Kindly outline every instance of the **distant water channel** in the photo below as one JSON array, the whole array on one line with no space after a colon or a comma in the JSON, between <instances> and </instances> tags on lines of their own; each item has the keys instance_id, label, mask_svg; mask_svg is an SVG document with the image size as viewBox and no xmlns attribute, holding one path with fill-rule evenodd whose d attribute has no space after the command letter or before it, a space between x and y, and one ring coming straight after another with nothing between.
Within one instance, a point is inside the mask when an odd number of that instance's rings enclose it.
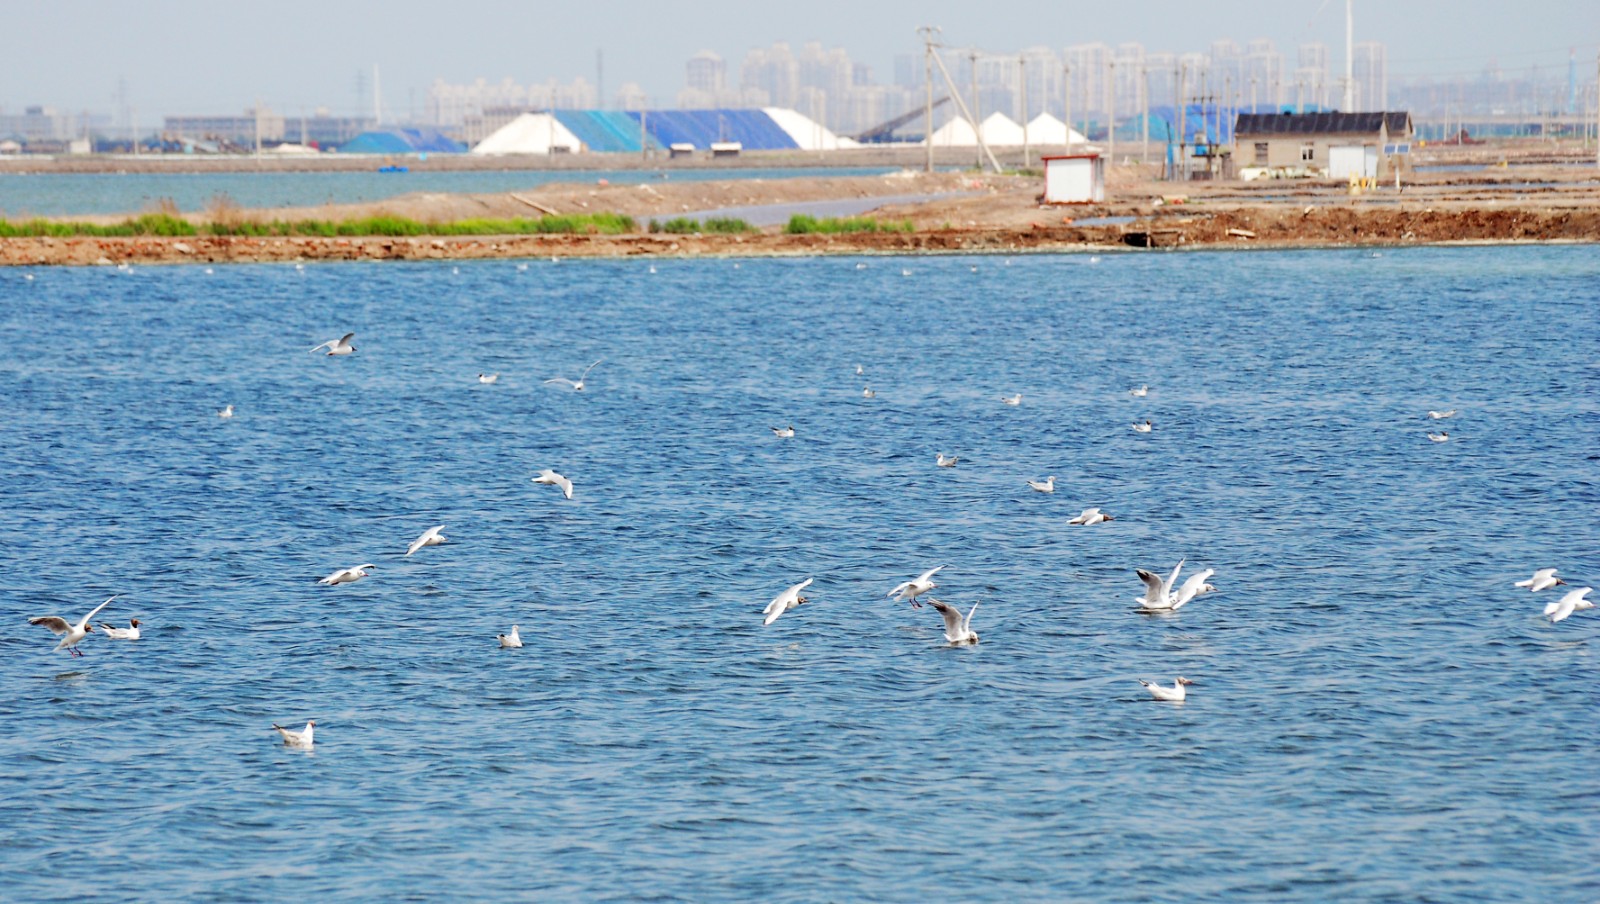
<instances>
[{"instance_id":1,"label":"distant water channel","mask_svg":"<svg viewBox=\"0 0 1600 904\"><path fill-rule=\"evenodd\" d=\"M1600 610L1552 625L1518 580L1553 566L1575 585L1600 581L1600 247L1559 247L722 260L531 261L0 269L0 499L0 610L0 900L23 902L141 901L1240 902L1594 902L1600 735ZM935 596L975 611L976 647L950 648L937 613L886 598L892 586L942 563ZM1166 573L1181 559L1219 588L1165 617L1139 613L1137 567ZM79 616L115 592L100 621L145 624L139 642L90 637L73 660L28 615ZM763 605L807 576L810 601L763 628ZM286 750L268 725L318 720L314 752ZM1138 680L1195 680L1185 704L1154 702ZM359 562L377 565L367 580L330 588L316 578ZM356 354L335 359L307 349L353 329ZM544 467L573 479L574 499L529 480ZM406 557L407 543L437 523L450 541ZM596 362L582 393L542 382ZM1090 505L1116 517L1092 528L1067 523ZM517 623L527 647L501 651L494 637ZM1050 496L1025 484L1054 474Z\"/></svg>"},{"instance_id":2,"label":"distant water channel","mask_svg":"<svg viewBox=\"0 0 1600 904\"><path fill-rule=\"evenodd\" d=\"M155 209L166 198L184 212L201 212L220 194L241 206L256 208L296 207L376 201L412 192L493 193L530 189L554 182L588 184L604 179L614 184L657 184L665 179L684 181L799 178L803 177L877 175L895 168L757 168L642 170L413 171L404 173L373 172L304 172L0 174L0 218L136 213Z\"/></svg>"}]
</instances>

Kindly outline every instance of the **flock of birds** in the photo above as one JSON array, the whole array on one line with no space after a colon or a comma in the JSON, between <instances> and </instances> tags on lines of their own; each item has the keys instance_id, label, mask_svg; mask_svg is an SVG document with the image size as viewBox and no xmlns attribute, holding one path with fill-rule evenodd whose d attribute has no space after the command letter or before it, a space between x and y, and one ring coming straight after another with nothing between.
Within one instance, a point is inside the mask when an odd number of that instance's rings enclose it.
<instances>
[{"instance_id":1,"label":"flock of birds","mask_svg":"<svg viewBox=\"0 0 1600 904\"><path fill-rule=\"evenodd\" d=\"M942 616L945 641L954 647L978 644L979 636L971 627L979 600L965 612L928 594L940 585L933 578L948 565L939 565L890 589L886 595L920 609L925 603ZM1144 614L1174 613L1203 594L1219 589L1209 581L1216 569L1206 568L1177 585L1186 560L1180 560L1166 577L1144 569L1135 569L1146 591L1135 599ZM96 630L92 621L116 596L110 597L74 623L60 616L35 616L28 623L47 628L60 638L54 649L81 658L80 644ZM763 626L771 626L779 617L810 601L802 594L815 580L809 577L780 592L763 610ZM1543 609L1552 624L1562 622L1574 613L1596 607L1587 597L1593 588L1586 586L1572 589ZM1179 675L1171 687L1140 679L1140 684L1158 701L1182 703L1194 681ZM357 582L369 576L377 566L365 563L335 570L316 582L321 585L334 586ZM300 731L272 723L286 746L304 749L313 748L315 721L310 719ZM1566 584L1552 568L1544 568L1514 585L1535 593ZM544 469L530 479L534 484L556 486L568 501L574 497L574 482L552 469ZM429 528L409 544L405 557L447 542L443 524ZM326 350L327 356L348 356L357 352L352 332L312 347L311 352ZM1070 525L1088 527L1116 520L1114 516L1094 506L1065 522ZM99 630L112 640L139 640L141 621L132 619L127 629L100 622ZM586 367L576 380L556 376L543 383L565 385L575 392L584 392L589 373L604 361L603 357ZM495 636L501 649L520 649L524 645L516 623L508 633ZM1045 495L1056 491L1054 474L1042 480L1027 479L1027 486ZM954 468L960 457L938 452L934 464L940 468ZM793 423L770 428L776 437L786 440L797 435ZM1456 415L1455 409L1427 411L1430 420L1445 420ZM1130 425L1136 433L1151 434L1154 424L1148 419ZM1012 407L1021 406L1022 393L1000 396L1000 402ZM1147 384L1128 390L1132 398L1147 398L1151 389ZM495 385L500 374L477 374L479 384ZM216 413L223 419L234 417L235 407L231 403ZM1450 436L1444 430L1427 435L1434 442L1447 442ZM877 396L869 385L861 391L864 399ZM857 364L856 375L864 375L864 368Z\"/></svg>"}]
</instances>

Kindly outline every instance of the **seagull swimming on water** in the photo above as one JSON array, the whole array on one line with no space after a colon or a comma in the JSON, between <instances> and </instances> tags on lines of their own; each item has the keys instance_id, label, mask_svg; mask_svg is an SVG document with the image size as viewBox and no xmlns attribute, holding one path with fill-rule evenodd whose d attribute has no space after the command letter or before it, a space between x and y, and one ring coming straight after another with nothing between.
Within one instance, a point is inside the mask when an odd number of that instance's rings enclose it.
<instances>
[{"instance_id":1,"label":"seagull swimming on water","mask_svg":"<svg viewBox=\"0 0 1600 904\"><path fill-rule=\"evenodd\" d=\"M979 603L976 601L965 617L955 607L930 597L929 604L941 614L945 627L945 639L953 645L977 644L980 637L970 629L970 621Z\"/></svg>"},{"instance_id":2,"label":"seagull swimming on water","mask_svg":"<svg viewBox=\"0 0 1600 904\"><path fill-rule=\"evenodd\" d=\"M232 418L234 415L234 405L230 403L217 412L217 417L225 419Z\"/></svg>"},{"instance_id":3,"label":"seagull swimming on water","mask_svg":"<svg viewBox=\"0 0 1600 904\"><path fill-rule=\"evenodd\" d=\"M1089 508L1067 522L1070 525L1079 525L1090 526L1108 521L1115 520L1114 516L1103 512L1098 508Z\"/></svg>"},{"instance_id":4,"label":"seagull swimming on water","mask_svg":"<svg viewBox=\"0 0 1600 904\"><path fill-rule=\"evenodd\" d=\"M497 635L497 639L501 648L508 649L515 649L522 648L524 645L520 637L518 625L513 624L509 633Z\"/></svg>"},{"instance_id":5,"label":"seagull swimming on water","mask_svg":"<svg viewBox=\"0 0 1600 904\"><path fill-rule=\"evenodd\" d=\"M315 744L313 740L315 720L307 721L306 727L302 730L297 731L272 723L272 729L278 731L282 736L284 745L304 749L310 749Z\"/></svg>"},{"instance_id":6,"label":"seagull swimming on water","mask_svg":"<svg viewBox=\"0 0 1600 904\"><path fill-rule=\"evenodd\" d=\"M1152 432L1153 426L1151 421L1147 420L1141 424L1139 423L1135 423L1131 425L1131 429L1139 433L1148 434Z\"/></svg>"},{"instance_id":7,"label":"seagull swimming on water","mask_svg":"<svg viewBox=\"0 0 1600 904\"><path fill-rule=\"evenodd\" d=\"M1427 414L1430 419L1438 420L1453 417L1456 413L1456 409L1452 409L1444 411L1430 410Z\"/></svg>"},{"instance_id":8,"label":"seagull swimming on water","mask_svg":"<svg viewBox=\"0 0 1600 904\"><path fill-rule=\"evenodd\" d=\"M571 480L556 472L552 469L543 469L540 473L531 479L533 483L558 486L563 493L565 498L569 500L573 498L573 485Z\"/></svg>"},{"instance_id":9,"label":"seagull swimming on water","mask_svg":"<svg viewBox=\"0 0 1600 904\"><path fill-rule=\"evenodd\" d=\"M1558 585L1566 585L1565 581L1556 577L1556 568L1537 569L1531 578L1523 581L1515 582L1513 586L1527 588L1534 593Z\"/></svg>"},{"instance_id":10,"label":"seagull swimming on water","mask_svg":"<svg viewBox=\"0 0 1600 904\"><path fill-rule=\"evenodd\" d=\"M936 454L936 466L943 468L953 468L960 459L954 456L948 457L941 452Z\"/></svg>"},{"instance_id":11,"label":"seagull swimming on water","mask_svg":"<svg viewBox=\"0 0 1600 904\"><path fill-rule=\"evenodd\" d=\"M941 565L926 571L917 577L898 585L889 591L885 596L894 597L904 601L910 601L913 607L921 607L916 598L938 586L931 578L946 565Z\"/></svg>"},{"instance_id":12,"label":"seagull swimming on water","mask_svg":"<svg viewBox=\"0 0 1600 904\"><path fill-rule=\"evenodd\" d=\"M1583 587L1571 590L1560 599L1547 604L1544 610L1544 614L1549 617L1552 623L1557 623L1565 619L1574 612L1594 608L1595 604L1584 597L1591 592L1592 587Z\"/></svg>"},{"instance_id":13,"label":"seagull swimming on water","mask_svg":"<svg viewBox=\"0 0 1600 904\"><path fill-rule=\"evenodd\" d=\"M93 609L76 624L69 623L66 619L56 616L42 616L29 618L29 624L46 627L55 634L63 636L52 652L67 649L71 655L80 657L84 655L76 646L94 630L90 623L92 618L116 597L115 594Z\"/></svg>"},{"instance_id":14,"label":"seagull swimming on water","mask_svg":"<svg viewBox=\"0 0 1600 904\"><path fill-rule=\"evenodd\" d=\"M438 525L427 530L410 544L405 555L409 556L425 547L439 545L445 543L449 539L442 535L443 525Z\"/></svg>"},{"instance_id":15,"label":"seagull swimming on water","mask_svg":"<svg viewBox=\"0 0 1600 904\"><path fill-rule=\"evenodd\" d=\"M572 387L573 391L584 391L586 378L589 372L596 366L604 360L603 357L587 367L576 381L561 377L553 378L544 381L545 384L560 383L565 383Z\"/></svg>"},{"instance_id":16,"label":"seagull swimming on water","mask_svg":"<svg viewBox=\"0 0 1600 904\"><path fill-rule=\"evenodd\" d=\"M1140 679L1140 683L1147 689L1156 700L1170 702L1183 702L1186 697L1186 687L1195 683L1179 675L1176 680L1175 685L1171 688L1164 687L1158 684Z\"/></svg>"},{"instance_id":17,"label":"seagull swimming on water","mask_svg":"<svg viewBox=\"0 0 1600 904\"><path fill-rule=\"evenodd\" d=\"M764 626L770 625L785 612L809 601L799 593L813 582L813 577L807 579L789 588L772 600L764 609Z\"/></svg>"},{"instance_id":18,"label":"seagull swimming on water","mask_svg":"<svg viewBox=\"0 0 1600 904\"><path fill-rule=\"evenodd\" d=\"M869 387L871 386L865 386L862 392L863 398L875 398L876 392Z\"/></svg>"},{"instance_id":19,"label":"seagull swimming on water","mask_svg":"<svg viewBox=\"0 0 1600 904\"><path fill-rule=\"evenodd\" d=\"M117 628L105 623L100 623L99 628L109 639L124 640L137 640L141 638L140 621L136 618L130 620L130 628Z\"/></svg>"},{"instance_id":20,"label":"seagull swimming on water","mask_svg":"<svg viewBox=\"0 0 1600 904\"><path fill-rule=\"evenodd\" d=\"M1043 482L1027 479L1027 484L1036 491L1042 493L1053 493L1055 490L1055 476L1051 475Z\"/></svg>"},{"instance_id":21,"label":"seagull swimming on water","mask_svg":"<svg viewBox=\"0 0 1600 904\"><path fill-rule=\"evenodd\" d=\"M499 378L499 373L488 374L480 373L477 378L480 384L493 384L497 382Z\"/></svg>"},{"instance_id":22,"label":"seagull swimming on water","mask_svg":"<svg viewBox=\"0 0 1600 904\"><path fill-rule=\"evenodd\" d=\"M317 583L329 586L355 582L369 575L370 570L375 568L374 564L368 563L338 570L323 578L319 579Z\"/></svg>"},{"instance_id":23,"label":"seagull swimming on water","mask_svg":"<svg viewBox=\"0 0 1600 904\"><path fill-rule=\"evenodd\" d=\"M1011 406L1019 406L1022 399L1022 393L1017 393L1011 396L1002 396L1000 400L1004 403Z\"/></svg>"},{"instance_id":24,"label":"seagull swimming on water","mask_svg":"<svg viewBox=\"0 0 1600 904\"><path fill-rule=\"evenodd\" d=\"M1445 430L1438 433L1428 433L1427 435L1430 440L1436 443L1441 443L1449 441L1449 434Z\"/></svg>"},{"instance_id":25,"label":"seagull swimming on water","mask_svg":"<svg viewBox=\"0 0 1600 904\"><path fill-rule=\"evenodd\" d=\"M327 356L352 355L356 350L351 341L356 333L351 332L338 339L325 342L310 349L311 353L327 347Z\"/></svg>"},{"instance_id":26,"label":"seagull swimming on water","mask_svg":"<svg viewBox=\"0 0 1600 904\"><path fill-rule=\"evenodd\" d=\"M774 427L770 428L776 437L783 438L791 438L795 436L795 429L792 424L784 427Z\"/></svg>"},{"instance_id":27,"label":"seagull swimming on water","mask_svg":"<svg viewBox=\"0 0 1600 904\"><path fill-rule=\"evenodd\" d=\"M1129 391L1129 395L1136 397L1147 397L1149 389L1147 385L1142 385Z\"/></svg>"}]
</instances>

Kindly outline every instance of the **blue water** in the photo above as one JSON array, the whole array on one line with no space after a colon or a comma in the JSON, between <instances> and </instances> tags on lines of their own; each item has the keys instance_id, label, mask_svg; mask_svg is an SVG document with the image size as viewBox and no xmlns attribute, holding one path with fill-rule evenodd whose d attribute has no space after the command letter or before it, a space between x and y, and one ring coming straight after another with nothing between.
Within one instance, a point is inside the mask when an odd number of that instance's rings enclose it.
<instances>
[{"instance_id":1,"label":"blue water","mask_svg":"<svg viewBox=\"0 0 1600 904\"><path fill-rule=\"evenodd\" d=\"M20 901L140 900L1193 901L1594 901L1600 788L1595 612L1551 626L1516 581L1551 565L1575 583L1600 580L1598 247L1504 248L957 258L655 261L416 264L0 271L0 473L5 625L0 637L0 897ZM888 588L938 563L941 598L977 609L978 647L948 648L935 613L885 599ZM1166 571L1182 556L1221 588L1165 618L1138 614L1136 566ZM104 620L145 622L139 642L90 637L73 661L25 616L81 614L114 592ZM764 603L808 575L811 602L762 627ZM319 721L314 752L286 750L268 724ZM1152 702L1137 679L1195 679L1185 705ZM318 587L322 574L368 561L376 572L353 586ZM581 394L542 383L604 357ZM359 352L344 359L306 351L350 329ZM407 542L440 522L451 542L404 558ZM528 481L543 466L573 478L575 499ZM1426 409L1449 407L1449 443L1429 443ZM1090 504L1118 517L1092 529L1064 523ZM502 652L493 638L515 622L529 646ZM1023 481L1057 474L1051 497Z\"/></svg>"},{"instance_id":2,"label":"blue water","mask_svg":"<svg viewBox=\"0 0 1600 904\"><path fill-rule=\"evenodd\" d=\"M368 172L297 172L0 174L0 217L14 219L27 217L135 213L154 209L164 200L171 200L183 212L204 212L217 195L224 195L240 206L252 208L296 207L377 201L413 192L488 193L529 190L552 182L591 184L602 178L614 184L659 184L664 174L655 170L586 170L438 171L414 169L407 173L377 173L377 160ZM672 169L665 177L679 181L730 180L872 175L888 172L893 168L748 168Z\"/></svg>"}]
</instances>

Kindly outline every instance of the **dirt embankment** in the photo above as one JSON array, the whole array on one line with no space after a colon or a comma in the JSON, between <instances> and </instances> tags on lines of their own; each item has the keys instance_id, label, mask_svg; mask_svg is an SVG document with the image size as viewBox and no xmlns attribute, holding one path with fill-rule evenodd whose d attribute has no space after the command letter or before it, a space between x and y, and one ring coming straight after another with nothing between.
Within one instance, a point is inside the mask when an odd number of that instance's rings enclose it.
<instances>
[{"instance_id":1,"label":"dirt embankment","mask_svg":"<svg viewBox=\"0 0 1600 904\"><path fill-rule=\"evenodd\" d=\"M344 219L389 214L431 223L477 217L531 217L546 213L624 212L641 222L720 208L852 199L879 219L912 221L914 232L787 236L775 228L743 235L569 235L399 238L359 237L12 238L0 240L0 265L507 258L978 252L1008 253L1149 247L1289 247L1487 242L1600 241L1600 178L1593 170L1568 166L1506 168L1410 175L1400 190L1388 185L1352 196L1347 185L1311 182L1244 183L1228 182L1179 184L1157 181L1155 169L1130 163L1111 170L1105 205L1056 208L1039 204L1041 181L1037 175L980 175L972 173L900 173L882 176L706 181L661 180L642 185L558 184L494 195L413 194L376 203L262 211L215 209L193 219ZM894 201L910 194L923 198L913 204Z\"/></svg>"}]
</instances>

